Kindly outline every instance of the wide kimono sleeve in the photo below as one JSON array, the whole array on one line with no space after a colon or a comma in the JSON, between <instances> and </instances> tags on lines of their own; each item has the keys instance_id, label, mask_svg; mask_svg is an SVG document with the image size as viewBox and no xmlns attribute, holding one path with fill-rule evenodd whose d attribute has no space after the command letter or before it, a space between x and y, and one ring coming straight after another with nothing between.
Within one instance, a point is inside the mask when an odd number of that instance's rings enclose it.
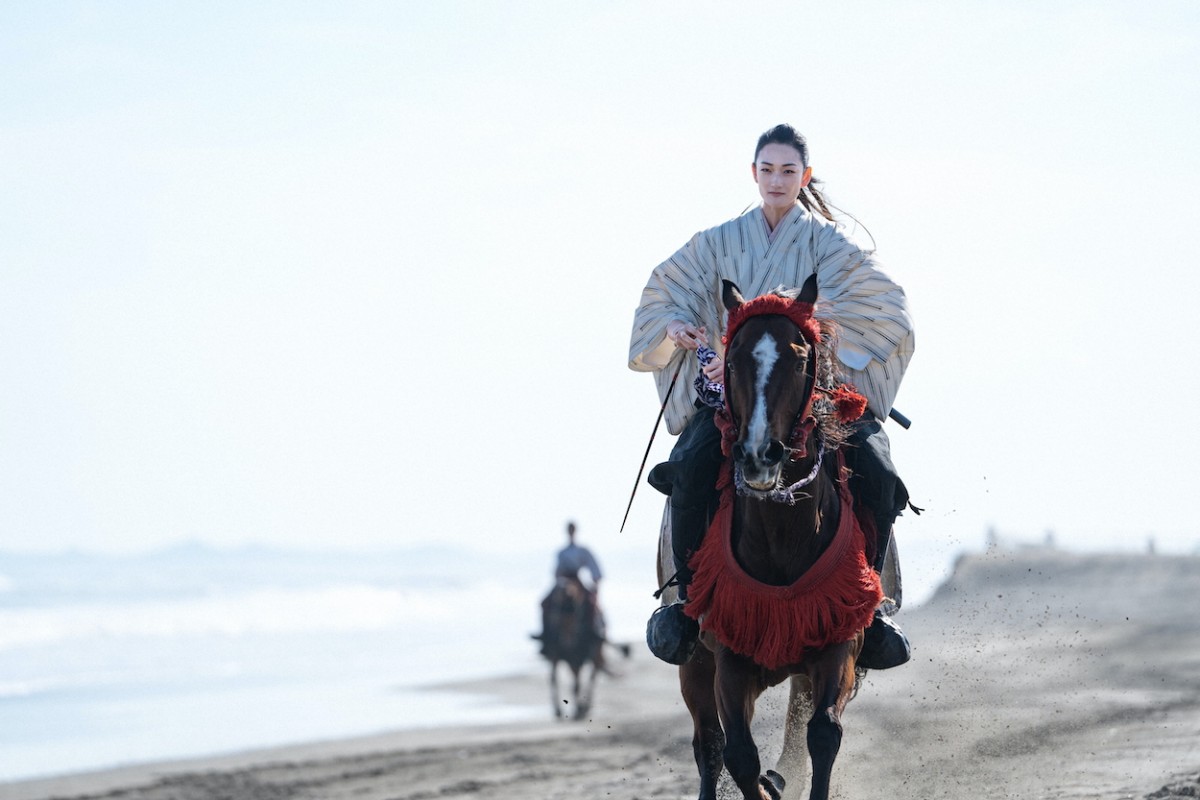
<instances>
[{"instance_id":1,"label":"wide kimono sleeve","mask_svg":"<svg viewBox=\"0 0 1200 800\"><path fill-rule=\"evenodd\" d=\"M819 314L835 321L839 330L839 355L848 377L867 398L869 407L882 421L891 409L915 347L914 329L904 291L882 268L872 251L862 250L835 225L822 226L814 239L814 261L820 287Z\"/></svg>"},{"instance_id":2,"label":"wide kimono sleeve","mask_svg":"<svg viewBox=\"0 0 1200 800\"><path fill-rule=\"evenodd\" d=\"M631 370L654 372L660 402L666 399L676 367L681 365L676 388L672 393L664 413L668 429L673 434L679 434L694 410L695 393L690 387L699 370L698 362L691 352L678 347L665 335L669 321L677 320L706 328L710 340L719 339L720 313L715 309L717 276L716 251L707 232L699 232L683 247L654 269L643 291L633 320L628 363Z\"/></svg>"}]
</instances>

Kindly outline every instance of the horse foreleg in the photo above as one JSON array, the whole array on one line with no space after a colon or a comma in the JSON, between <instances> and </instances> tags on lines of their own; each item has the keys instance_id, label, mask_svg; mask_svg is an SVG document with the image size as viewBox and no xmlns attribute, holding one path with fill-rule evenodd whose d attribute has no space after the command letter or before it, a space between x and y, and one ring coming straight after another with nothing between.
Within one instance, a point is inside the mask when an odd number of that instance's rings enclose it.
<instances>
[{"instance_id":1,"label":"horse foreleg","mask_svg":"<svg viewBox=\"0 0 1200 800\"><path fill-rule=\"evenodd\" d=\"M746 800L778 800L783 783L766 780L761 773L761 762L758 748L753 739L751 727L756 699L765 687L762 681L760 668L748 659L722 649L717 657L717 672L716 695L721 724L727 739L723 751L724 765Z\"/></svg>"},{"instance_id":2,"label":"horse foreleg","mask_svg":"<svg viewBox=\"0 0 1200 800\"><path fill-rule=\"evenodd\" d=\"M580 675L583 670L587 670L587 677L582 692L577 692L577 704L575 714L575 719L583 719L589 712L593 699L597 675L599 668L594 661L581 666ZM579 679L577 675L577 684Z\"/></svg>"},{"instance_id":3,"label":"horse foreleg","mask_svg":"<svg viewBox=\"0 0 1200 800\"><path fill-rule=\"evenodd\" d=\"M561 719L563 715L561 699L559 688L557 662L551 660L550 665L550 689L553 713L556 719Z\"/></svg>"},{"instance_id":4,"label":"horse foreleg","mask_svg":"<svg viewBox=\"0 0 1200 800\"><path fill-rule=\"evenodd\" d=\"M679 668L681 693L693 720L693 751L700 778L699 800L715 800L717 784L722 768L722 753L725 741L719 718L715 693L715 662L712 653L701 646L689 661Z\"/></svg>"},{"instance_id":5,"label":"horse foreleg","mask_svg":"<svg viewBox=\"0 0 1200 800\"><path fill-rule=\"evenodd\" d=\"M807 725L807 744L812 766L812 779L810 800L828 800L833 766L840 748L843 732L840 716L853 691L855 676L850 642L829 648L814 660L808 671L812 686L813 714Z\"/></svg>"},{"instance_id":6,"label":"horse foreleg","mask_svg":"<svg viewBox=\"0 0 1200 800\"><path fill-rule=\"evenodd\" d=\"M572 675L572 697L574 705L573 717L578 720L583 712L581 701L581 689L580 668L571 663Z\"/></svg>"},{"instance_id":7,"label":"horse foreleg","mask_svg":"<svg viewBox=\"0 0 1200 800\"><path fill-rule=\"evenodd\" d=\"M794 784L807 783L808 769L808 755L805 737L806 724L812 715L812 697L807 677L803 675L793 675L789 680L789 695L784 724L782 748L775 769Z\"/></svg>"}]
</instances>

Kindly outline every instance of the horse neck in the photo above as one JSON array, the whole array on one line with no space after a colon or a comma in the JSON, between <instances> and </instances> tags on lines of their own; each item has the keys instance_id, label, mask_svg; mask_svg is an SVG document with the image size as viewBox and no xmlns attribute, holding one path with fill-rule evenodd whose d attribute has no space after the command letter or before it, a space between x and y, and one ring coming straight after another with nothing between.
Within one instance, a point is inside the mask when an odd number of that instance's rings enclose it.
<instances>
[{"instance_id":1,"label":"horse neck","mask_svg":"<svg viewBox=\"0 0 1200 800\"><path fill-rule=\"evenodd\" d=\"M822 469L794 505L750 498L737 498L735 502L735 556L747 574L764 583L775 585L791 585L822 555L836 531L840 515L837 489L827 469ZM783 482L786 486L812 471L814 459L810 457L791 464L785 469ZM810 440L808 450L810 454L815 452L815 442Z\"/></svg>"},{"instance_id":2,"label":"horse neck","mask_svg":"<svg viewBox=\"0 0 1200 800\"><path fill-rule=\"evenodd\" d=\"M557 612L555 638L558 644L556 658L570 662L580 662L585 659L592 642L595 608L590 594L580 581L568 579L562 584Z\"/></svg>"}]
</instances>

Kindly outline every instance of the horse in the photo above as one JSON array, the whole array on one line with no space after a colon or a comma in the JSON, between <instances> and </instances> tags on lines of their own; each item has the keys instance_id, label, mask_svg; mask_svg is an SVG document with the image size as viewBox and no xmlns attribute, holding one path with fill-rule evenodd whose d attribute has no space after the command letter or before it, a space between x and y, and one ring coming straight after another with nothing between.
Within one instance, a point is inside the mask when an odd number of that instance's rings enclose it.
<instances>
[{"instance_id":1,"label":"horse","mask_svg":"<svg viewBox=\"0 0 1200 800\"><path fill-rule=\"evenodd\" d=\"M807 709L806 744L811 767L810 800L828 800L832 770L843 735L841 716L863 673L855 668L866 627L884 594L866 558L867 541L853 511L837 447L848 433L845 425L864 410L866 401L849 387L830 390L834 374L829 331L810 316L817 299L816 280L810 277L796 298L773 294L747 302L733 283L724 281L721 300L729 313L725 375L725 408L716 414L727 459L717 486L725 487L715 521L690 563L694 571L684 612L701 622L700 644L679 672L681 693L693 720L693 751L700 777L699 800L714 800L723 766L746 800L780 800L786 781L779 771L763 770L750 728L756 701L763 691L788 680L792 683L779 768L804 770L799 728ZM664 523L658 561L660 584L673 570L668 524ZM778 628L777 620L789 620L793 628ZM728 534L717 534L723 520Z\"/></svg>"},{"instance_id":2,"label":"horse","mask_svg":"<svg viewBox=\"0 0 1200 800\"><path fill-rule=\"evenodd\" d=\"M560 662L565 663L572 673L573 718L579 720L586 717L591 707L597 674L602 671L609 672L604 656L603 646L608 643L605 636L601 613L593 595L577 578L561 577L544 601L546 625L543 635L543 656L550 662L550 684L552 709L557 720L565 717L558 679ZM627 658L630 651L627 645L616 645Z\"/></svg>"}]
</instances>

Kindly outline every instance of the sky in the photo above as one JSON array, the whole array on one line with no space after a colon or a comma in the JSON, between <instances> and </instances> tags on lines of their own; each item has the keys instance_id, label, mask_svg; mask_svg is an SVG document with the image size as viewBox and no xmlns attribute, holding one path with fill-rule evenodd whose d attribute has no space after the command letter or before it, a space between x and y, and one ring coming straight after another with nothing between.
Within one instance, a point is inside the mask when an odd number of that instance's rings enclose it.
<instances>
[{"instance_id":1,"label":"sky","mask_svg":"<svg viewBox=\"0 0 1200 800\"><path fill-rule=\"evenodd\" d=\"M758 198L748 169L759 133L783 120L800 128L830 199L865 225L888 271L909 293L918 346L896 404L915 424L890 430L896 463L923 515L901 518L900 542L947 551L982 545L985 531L1079 549L1200 549L1200 523L1187 511L1200 435L1188 420L1200 379L1188 361L1200 288L1192 231L1200 211L1200 4L1183 2L482 2L440 2L53 2L0 4L0 552L138 551L187 542L365 550L443 543L497 552L558 547L567 518L598 551L653 547L663 500L643 483L623 533L617 532L659 407L650 377L626 369L631 315L651 270L698 231L735 216ZM649 460L665 459L672 439L661 429Z\"/></svg>"}]
</instances>

